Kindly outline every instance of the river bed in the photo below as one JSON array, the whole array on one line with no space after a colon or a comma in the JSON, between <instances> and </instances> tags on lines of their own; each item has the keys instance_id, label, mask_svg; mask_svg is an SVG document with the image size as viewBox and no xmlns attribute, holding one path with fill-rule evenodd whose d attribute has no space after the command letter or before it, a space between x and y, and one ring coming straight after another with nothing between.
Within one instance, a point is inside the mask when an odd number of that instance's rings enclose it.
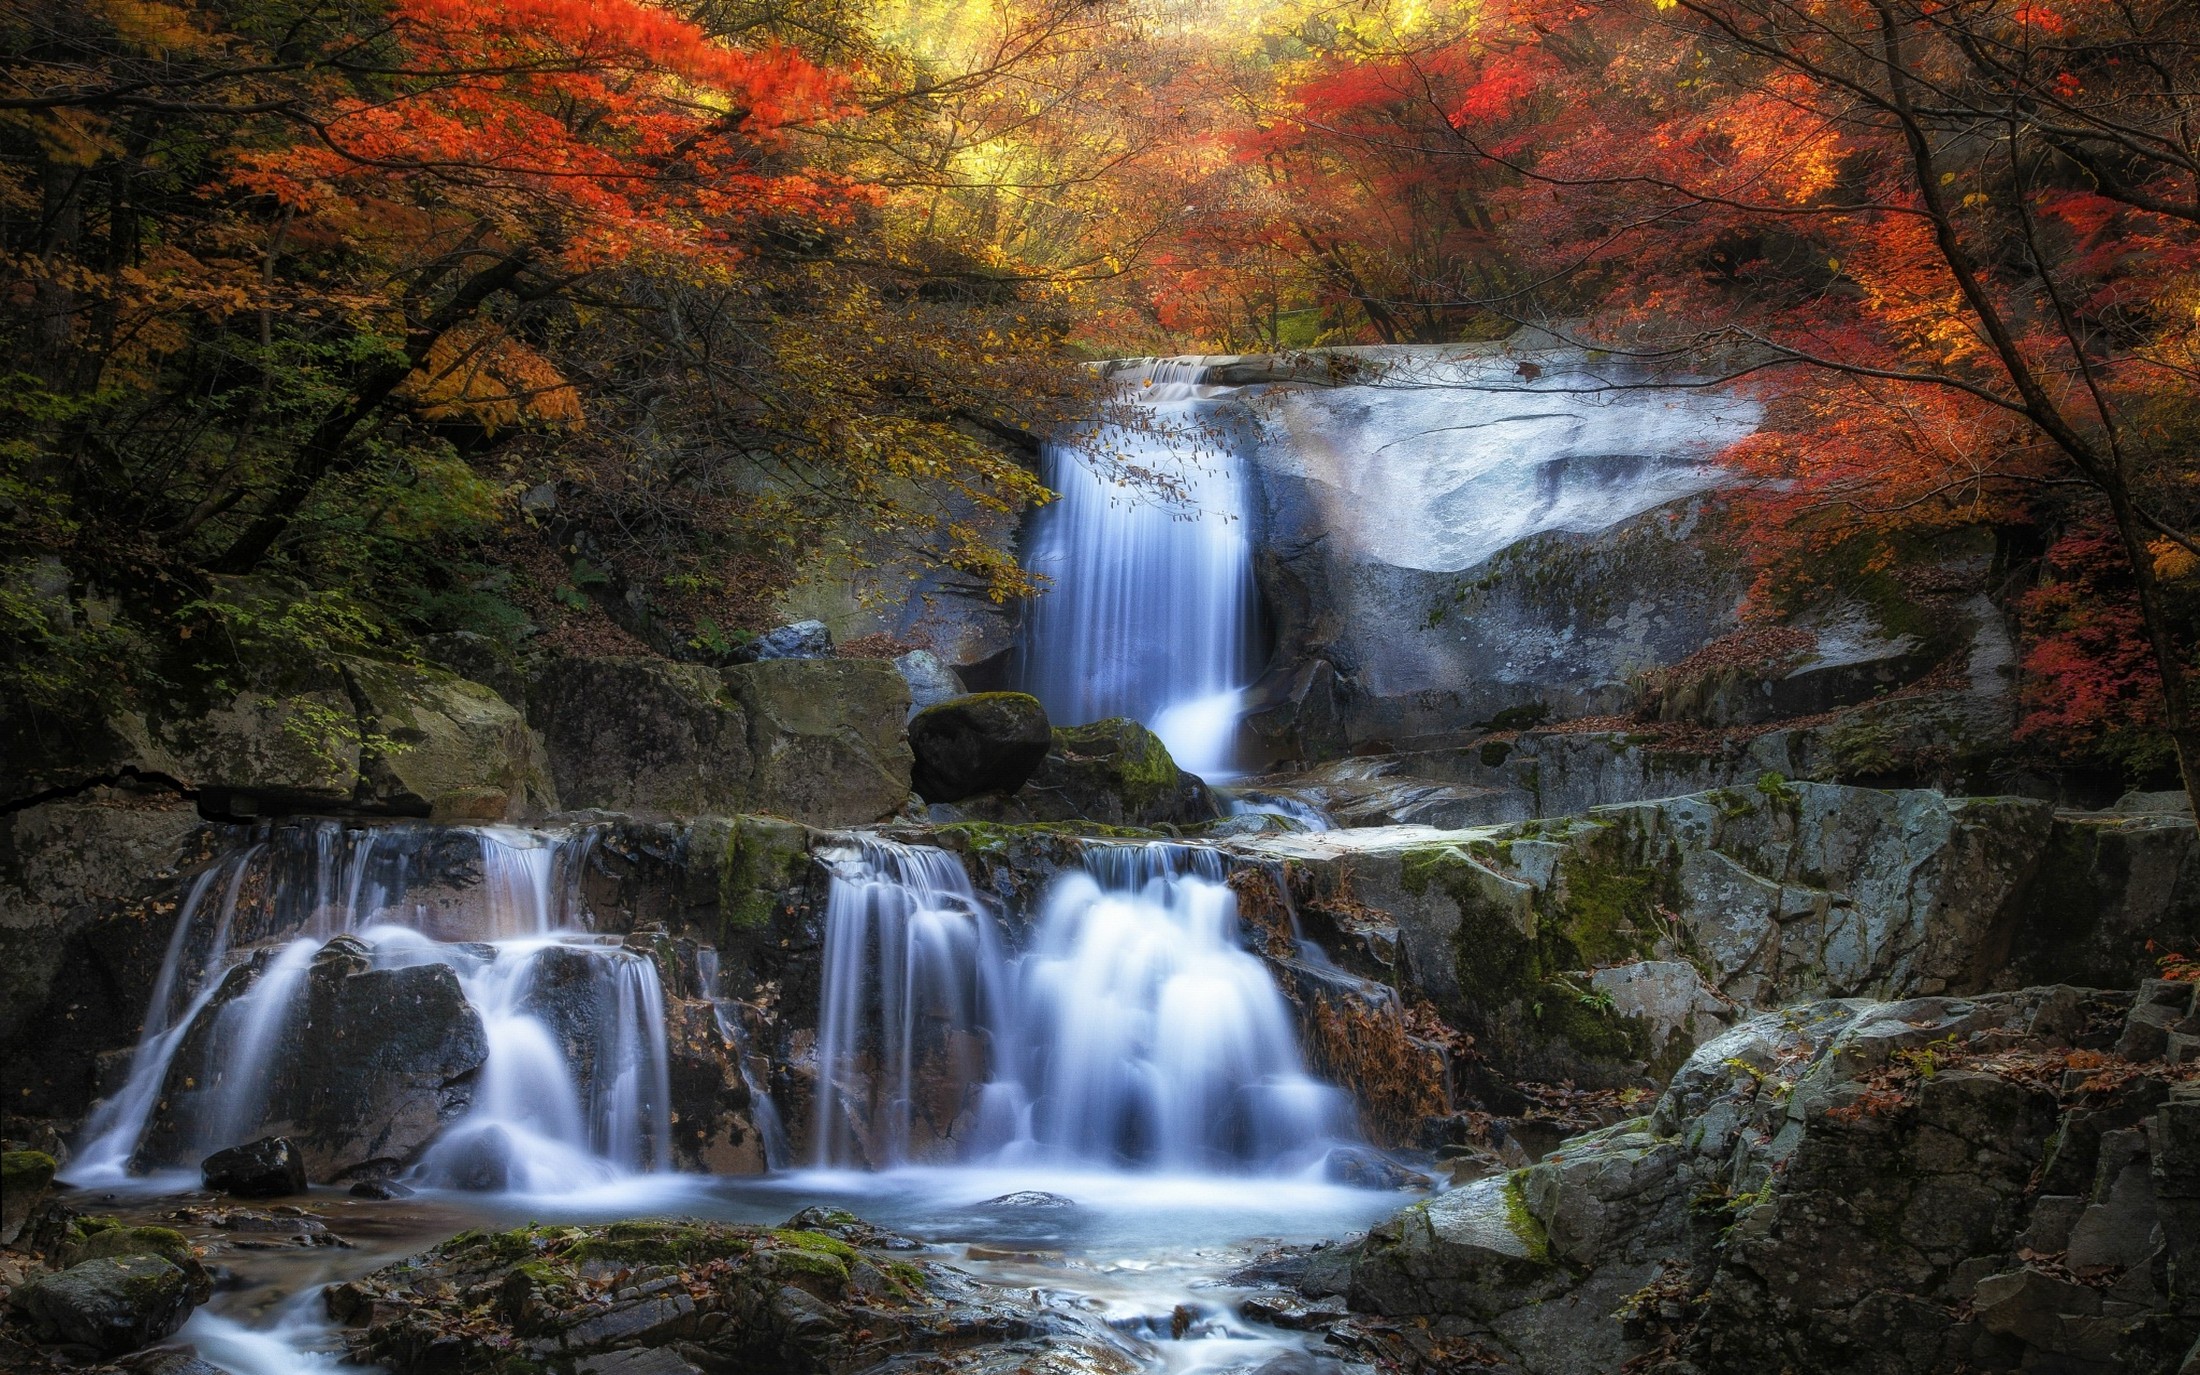
<instances>
[{"instance_id":1,"label":"river bed","mask_svg":"<svg viewBox=\"0 0 2200 1375\"><path fill-rule=\"evenodd\" d=\"M235 1375L293 1375L304 1371L361 1369L341 1363L342 1336L324 1312L321 1288L381 1268L466 1229L677 1216L776 1225L807 1206L838 1206L923 1245L922 1255L1053 1306L1076 1307L1105 1324L1128 1355L1156 1375L1323 1370L1319 1335L1260 1325L1238 1315L1239 1302L1260 1286L1230 1278L1277 1248L1342 1240L1410 1201L1410 1195L1342 1187L1310 1179L1011 1169L913 1167L881 1172L803 1170L740 1178L687 1175L638 1176L594 1191L553 1197L424 1191L400 1200L367 1200L332 1188L256 1205L176 1188L183 1179L148 1179L144 1190L84 1190L68 1200L74 1208L178 1228L204 1249L219 1290L174 1339ZM1014 1195L1032 1196L1011 1205L990 1202Z\"/></svg>"}]
</instances>

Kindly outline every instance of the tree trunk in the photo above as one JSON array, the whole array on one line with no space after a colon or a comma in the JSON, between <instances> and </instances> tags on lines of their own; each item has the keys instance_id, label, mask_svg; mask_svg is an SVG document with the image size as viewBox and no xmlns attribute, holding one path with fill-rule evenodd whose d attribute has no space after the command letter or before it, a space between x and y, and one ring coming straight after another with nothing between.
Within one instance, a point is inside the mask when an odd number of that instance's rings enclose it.
<instances>
[{"instance_id":1,"label":"tree trunk","mask_svg":"<svg viewBox=\"0 0 2200 1375\"><path fill-rule=\"evenodd\" d=\"M474 316L492 295L513 285L527 264L525 257L508 257L468 279L445 305L408 332L402 362L376 366L358 378L351 399L325 417L298 449L286 473L248 526L211 565L214 571L235 574L250 572L264 561L323 478L342 465L350 436L424 361L437 340L455 326Z\"/></svg>"}]
</instances>

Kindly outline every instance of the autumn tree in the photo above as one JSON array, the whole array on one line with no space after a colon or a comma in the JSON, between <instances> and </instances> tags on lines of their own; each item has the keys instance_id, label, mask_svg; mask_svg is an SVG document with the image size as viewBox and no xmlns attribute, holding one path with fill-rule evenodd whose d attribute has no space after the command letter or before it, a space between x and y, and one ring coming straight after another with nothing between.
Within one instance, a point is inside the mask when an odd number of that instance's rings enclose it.
<instances>
[{"instance_id":1,"label":"autumn tree","mask_svg":"<svg viewBox=\"0 0 2200 1375\"><path fill-rule=\"evenodd\" d=\"M1403 157L1480 176L1504 281L1487 285L1426 270L1375 308L1486 310L1607 352L1684 385L1740 384L1767 400L1770 424L1727 456L1758 484L1753 503L1769 578L1807 581L1835 545L1979 522L2100 519L2123 563L2125 588L2153 677L2152 703L2180 758L2188 791L2200 792L2200 729L2190 688L2193 619L2177 581L2192 567L2195 253L2200 251L2200 13L2170 0L2129 5L1885 0L1525 0L1478 9L1476 24L1449 42L1391 54L1385 87L1419 106L1417 123L1356 124L1344 102L1307 98L1293 120L1306 144L1346 141L1382 166Z\"/></svg>"}]
</instances>

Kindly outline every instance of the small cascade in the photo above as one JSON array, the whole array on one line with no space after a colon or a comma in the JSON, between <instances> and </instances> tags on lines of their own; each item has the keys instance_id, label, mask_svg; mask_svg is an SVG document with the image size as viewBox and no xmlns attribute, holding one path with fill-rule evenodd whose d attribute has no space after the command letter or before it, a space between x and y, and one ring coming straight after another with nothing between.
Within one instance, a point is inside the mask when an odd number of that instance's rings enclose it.
<instances>
[{"instance_id":1,"label":"small cascade","mask_svg":"<svg viewBox=\"0 0 2200 1375\"><path fill-rule=\"evenodd\" d=\"M1266 965L1246 948L1220 859L1213 851L1160 844L1098 848L1088 853L1085 873L1065 875L1046 896L1030 950L1020 961L999 1071L987 1091L987 1125L1008 1135L998 1151L1005 1160L1068 1159L1193 1171L1248 1168L1276 1170L1309 1164L1347 1130L1343 1096L1306 1073L1292 1016Z\"/></svg>"},{"instance_id":2,"label":"small cascade","mask_svg":"<svg viewBox=\"0 0 2200 1375\"><path fill-rule=\"evenodd\" d=\"M1024 954L1008 958L958 861L943 851L865 841L836 868L829 909L816 1135L819 1163L902 1164L921 1129L926 1159L948 1152L1001 1164L1085 1164L1180 1171L1287 1170L1311 1164L1351 1130L1344 1096L1307 1074L1289 1009L1262 959L1246 949L1219 856L1208 850L1160 844L1095 847L1084 869L1055 880Z\"/></svg>"},{"instance_id":3,"label":"small cascade","mask_svg":"<svg viewBox=\"0 0 2200 1375\"><path fill-rule=\"evenodd\" d=\"M1059 724L1082 723L1118 715L1138 719L1160 735L1181 767L1203 774L1225 773L1231 766L1239 697L1256 672L1257 591L1253 580L1248 495L1239 464L1203 413L1202 367L1194 360L1157 360L1129 378L1126 401L1144 414L1144 425L1106 427L1084 439L1045 446L1044 479L1061 497L1038 514L1028 568L1051 579L1051 589L1033 602L1019 649L1020 678Z\"/></svg>"},{"instance_id":4,"label":"small cascade","mask_svg":"<svg viewBox=\"0 0 2200 1375\"><path fill-rule=\"evenodd\" d=\"M783 1121L766 1083L767 1070L753 1051L738 1003L723 996L719 953L715 948L703 947L697 953L698 995L710 1003L721 1033L735 1050L737 1067L749 1096L749 1114L757 1132L768 1171L786 1169L792 1162L792 1153Z\"/></svg>"},{"instance_id":5,"label":"small cascade","mask_svg":"<svg viewBox=\"0 0 2200 1375\"><path fill-rule=\"evenodd\" d=\"M125 1085L96 1108L68 1177L79 1184L117 1182L141 1166L159 1114L166 1111L153 1161L187 1162L262 1134L274 1111L269 1099L308 1036L305 990L330 939L347 936L371 969L447 964L482 1023L489 1050L467 1114L439 1138L420 1168L429 1183L538 1192L569 1189L671 1165L670 1093L664 998L655 962L587 931L572 880L593 836L537 833L510 827L354 826L326 821L266 828L193 881L182 903Z\"/></svg>"},{"instance_id":6,"label":"small cascade","mask_svg":"<svg viewBox=\"0 0 2200 1375\"><path fill-rule=\"evenodd\" d=\"M812 1144L819 1165L864 1161L890 1166L937 1153L959 1110L959 1086L977 1081L983 1071L981 1042L1003 963L994 926L956 857L937 849L863 838L834 864L826 918L825 968L817 1046L818 1078Z\"/></svg>"},{"instance_id":7,"label":"small cascade","mask_svg":"<svg viewBox=\"0 0 2200 1375\"><path fill-rule=\"evenodd\" d=\"M470 1004L480 1013L489 1049L470 1113L429 1150L418 1173L428 1183L472 1190L560 1193L608 1182L626 1173L670 1168L670 1095L662 991L654 963L628 950L567 934L548 938L510 938L488 944L488 958L470 949L451 960ZM403 957L413 933L377 931L376 957ZM610 1016L597 1025L573 1025L588 1013L608 1009ZM576 1059L593 1068L585 1091L576 1073ZM583 995L571 996L576 968ZM568 1038L586 1041L576 1053Z\"/></svg>"}]
</instances>

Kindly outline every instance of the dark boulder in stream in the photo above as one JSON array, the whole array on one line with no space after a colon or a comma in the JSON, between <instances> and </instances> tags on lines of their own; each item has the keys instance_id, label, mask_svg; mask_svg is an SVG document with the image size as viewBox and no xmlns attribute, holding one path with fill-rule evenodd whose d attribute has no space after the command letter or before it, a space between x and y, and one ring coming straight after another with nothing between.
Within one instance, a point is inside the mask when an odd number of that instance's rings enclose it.
<instances>
[{"instance_id":1,"label":"dark boulder in stream","mask_svg":"<svg viewBox=\"0 0 2200 1375\"><path fill-rule=\"evenodd\" d=\"M929 803L951 803L984 793L1015 793L1045 761L1055 738L1046 710L1036 698L1022 693L998 692L967 695L921 709L910 723L910 743L915 756L913 787Z\"/></svg>"},{"instance_id":2,"label":"dark boulder in stream","mask_svg":"<svg viewBox=\"0 0 2200 1375\"><path fill-rule=\"evenodd\" d=\"M257 1121L235 1125L288 1139L307 1176L320 1183L388 1173L410 1162L472 1102L473 1078L488 1056L485 1031L451 967L440 962L377 970L363 941L342 935L315 952L300 996L285 1016L281 1052L266 1061L265 1084L231 1085L236 1024L223 1011L247 997L269 968L262 959L235 968L192 1026L170 1067L161 1103L136 1159L142 1169L188 1160L188 1149L220 1144L203 1138L208 1125L223 1120L244 1090L259 1094Z\"/></svg>"},{"instance_id":3,"label":"dark boulder in stream","mask_svg":"<svg viewBox=\"0 0 2200 1375\"><path fill-rule=\"evenodd\" d=\"M305 1193L308 1185L303 1157L290 1140L272 1135L246 1144L220 1150L206 1157L200 1164L202 1180L209 1190L253 1199Z\"/></svg>"},{"instance_id":4,"label":"dark boulder in stream","mask_svg":"<svg viewBox=\"0 0 2200 1375\"><path fill-rule=\"evenodd\" d=\"M90 1259L59 1272L40 1276L16 1290L12 1297L15 1310L41 1337L114 1355L126 1353L168 1336L180 1328L194 1307L193 1278L173 1262L152 1253Z\"/></svg>"}]
</instances>

